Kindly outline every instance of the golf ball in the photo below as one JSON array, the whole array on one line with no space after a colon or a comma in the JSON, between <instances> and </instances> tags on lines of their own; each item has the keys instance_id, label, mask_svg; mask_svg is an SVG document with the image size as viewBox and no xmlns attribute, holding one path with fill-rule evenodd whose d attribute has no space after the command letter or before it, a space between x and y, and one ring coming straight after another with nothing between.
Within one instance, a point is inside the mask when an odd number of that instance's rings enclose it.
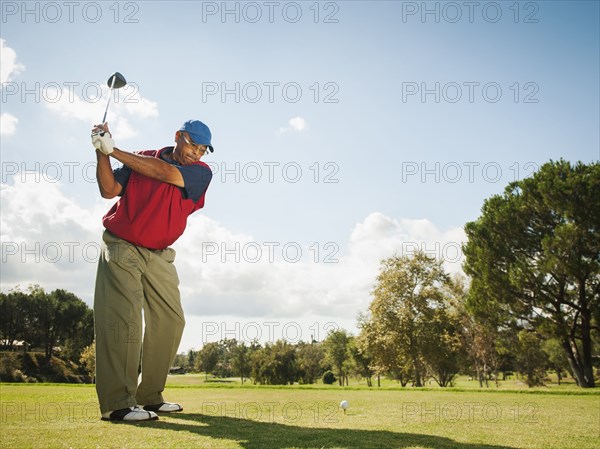
<instances>
[{"instance_id":1,"label":"golf ball","mask_svg":"<svg viewBox=\"0 0 600 449\"><path fill-rule=\"evenodd\" d=\"M341 400L340 407L341 409L346 410L348 408L349 404L347 400L343 400L342 402Z\"/></svg>"}]
</instances>

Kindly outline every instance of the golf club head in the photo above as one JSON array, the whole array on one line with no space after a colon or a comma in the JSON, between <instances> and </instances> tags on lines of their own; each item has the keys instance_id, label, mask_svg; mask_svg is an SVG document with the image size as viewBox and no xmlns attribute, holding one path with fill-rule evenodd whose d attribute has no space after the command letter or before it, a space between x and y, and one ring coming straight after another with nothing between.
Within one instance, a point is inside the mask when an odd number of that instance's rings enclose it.
<instances>
[{"instance_id":1,"label":"golf club head","mask_svg":"<svg viewBox=\"0 0 600 449\"><path fill-rule=\"evenodd\" d=\"M124 87L127 83L126 79L124 77L121 73L117 72L114 72L109 78L107 82L107 83L110 88L117 89Z\"/></svg>"}]
</instances>

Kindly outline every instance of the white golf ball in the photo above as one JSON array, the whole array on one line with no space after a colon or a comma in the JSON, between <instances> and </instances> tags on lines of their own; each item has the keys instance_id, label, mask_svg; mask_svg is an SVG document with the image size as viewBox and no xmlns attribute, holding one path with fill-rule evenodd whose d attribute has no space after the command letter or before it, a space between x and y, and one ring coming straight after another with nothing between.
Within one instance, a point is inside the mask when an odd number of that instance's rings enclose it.
<instances>
[{"instance_id":1,"label":"white golf ball","mask_svg":"<svg viewBox=\"0 0 600 449\"><path fill-rule=\"evenodd\" d=\"M342 402L341 400L340 407L341 409L346 410L349 406L349 404L347 400L343 400Z\"/></svg>"}]
</instances>

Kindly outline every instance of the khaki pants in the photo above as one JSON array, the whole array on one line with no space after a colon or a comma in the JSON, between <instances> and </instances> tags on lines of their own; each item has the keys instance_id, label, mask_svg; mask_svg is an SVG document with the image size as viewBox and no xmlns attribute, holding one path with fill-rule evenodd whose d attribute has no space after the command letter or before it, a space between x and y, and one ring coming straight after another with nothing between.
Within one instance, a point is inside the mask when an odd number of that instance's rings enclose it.
<instances>
[{"instance_id":1,"label":"khaki pants","mask_svg":"<svg viewBox=\"0 0 600 449\"><path fill-rule=\"evenodd\" d=\"M178 287L178 277L174 264L175 252L171 247L159 252L136 246L105 231L97 272L94 303L94 313L96 348L96 388L102 413L135 405L158 404L164 402L162 395L169 369L178 349L185 323ZM141 382L138 387L138 371L141 357ZM142 309L145 323L142 343Z\"/></svg>"}]
</instances>

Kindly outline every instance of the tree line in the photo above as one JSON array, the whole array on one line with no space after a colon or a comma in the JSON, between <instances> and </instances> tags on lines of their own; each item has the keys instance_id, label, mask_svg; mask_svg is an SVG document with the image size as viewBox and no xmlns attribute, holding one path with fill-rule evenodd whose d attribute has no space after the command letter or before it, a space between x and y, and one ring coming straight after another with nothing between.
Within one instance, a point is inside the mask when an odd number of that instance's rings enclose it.
<instances>
[{"instance_id":1,"label":"tree line","mask_svg":"<svg viewBox=\"0 0 600 449\"><path fill-rule=\"evenodd\" d=\"M174 364L188 372L203 372L208 380L209 375L220 378L236 377L258 384L282 385L295 383L312 384L321 381L326 384L349 385L349 378L365 379L367 386L380 385L381 377L398 381L402 385L423 386L431 379L442 387L452 386L459 374L467 375L479 381L480 386L489 386L517 373L530 386L544 385L549 369L556 374L559 382L568 375L576 378L557 339L546 339L539 333L523 327L495 327L491 323L480 321L470 309L469 294L464 278L448 276L440 262L419 251L413 256L388 258L384 262L369 310L359 317L359 333L355 336L343 329L331 330L324 340L291 344L283 340L261 344L256 341L247 343L231 339L205 343L202 348L177 355Z\"/></svg>"}]
</instances>

